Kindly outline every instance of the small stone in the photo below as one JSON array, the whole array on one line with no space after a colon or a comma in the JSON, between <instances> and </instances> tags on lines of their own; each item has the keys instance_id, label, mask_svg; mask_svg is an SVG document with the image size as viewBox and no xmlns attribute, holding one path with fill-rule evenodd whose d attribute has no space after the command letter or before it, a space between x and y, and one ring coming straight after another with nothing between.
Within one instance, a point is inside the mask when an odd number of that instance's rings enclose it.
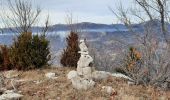
<instances>
[{"instance_id":1,"label":"small stone","mask_svg":"<svg viewBox=\"0 0 170 100\"><path fill-rule=\"evenodd\" d=\"M107 94L112 95L112 94L116 95L116 91L110 86L103 86L102 89L102 91L106 92Z\"/></svg>"},{"instance_id":2,"label":"small stone","mask_svg":"<svg viewBox=\"0 0 170 100\"><path fill-rule=\"evenodd\" d=\"M55 98L58 100L61 100L61 98L59 97Z\"/></svg>"},{"instance_id":3,"label":"small stone","mask_svg":"<svg viewBox=\"0 0 170 100\"><path fill-rule=\"evenodd\" d=\"M136 83L129 81L127 83L129 86L134 85L136 85L134 84Z\"/></svg>"},{"instance_id":4,"label":"small stone","mask_svg":"<svg viewBox=\"0 0 170 100\"><path fill-rule=\"evenodd\" d=\"M50 79L56 79L57 78L55 73L50 72L44 75L46 76L46 77Z\"/></svg>"},{"instance_id":5,"label":"small stone","mask_svg":"<svg viewBox=\"0 0 170 100\"><path fill-rule=\"evenodd\" d=\"M78 76L77 72L73 70L74 71L70 71L67 75L67 78L70 79L71 79Z\"/></svg>"}]
</instances>

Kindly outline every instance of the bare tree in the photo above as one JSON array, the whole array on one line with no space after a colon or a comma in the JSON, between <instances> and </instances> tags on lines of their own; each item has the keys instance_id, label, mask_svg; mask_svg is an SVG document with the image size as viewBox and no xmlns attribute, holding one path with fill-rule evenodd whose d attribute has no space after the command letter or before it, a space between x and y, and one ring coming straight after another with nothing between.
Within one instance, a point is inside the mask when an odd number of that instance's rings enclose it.
<instances>
[{"instance_id":1,"label":"bare tree","mask_svg":"<svg viewBox=\"0 0 170 100\"><path fill-rule=\"evenodd\" d=\"M158 13L158 17L156 18L159 18L161 21L161 29L164 36L166 42L169 42L166 36L167 36L167 29L165 21L169 21L169 13L167 5L169 2L169 0L135 0L143 9L146 13L146 15L151 19L149 20L153 20L153 16L155 16L151 13L154 11Z\"/></svg>"},{"instance_id":2,"label":"bare tree","mask_svg":"<svg viewBox=\"0 0 170 100\"><path fill-rule=\"evenodd\" d=\"M151 85L163 87L166 88L166 89L169 88L170 84L170 72L169 74L170 68L170 63L169 56L170 58L169 49L170 44L168 35L169 35L166 22L169 22L168 8L167 5L169 2L169 0L134 0L138 6L139 9L138 9L134 7L135 9L128 10L128 11L124 9L122 5L117 9L119 10L114 10L110 8L113 13L115 14L118 19L126 25L129 30L130 33L134 35L134 39L135 43L130 45L134 46L140 52L141 56L140 63L137 61L130 60L131 58L127 55L129 55L128 52L124 52L125 55L121 57L127 59L122 59L122 62L119 63L119 66L123 66L125 73L133 79L134 79L135 83L138 84ZM131 18L135 18L143 21L142 28L143 26L143 31L141 32L135 31L132 24L133 23ZM153 25L158 23L154 23L155 19L161 20L160 21L160 26L159 23L156 27L160 27L161 31L156 29ZM133 61L131 62L133 66L133 70L130 70L126 68L131 67L131 66L127 64L127 60L128 61ZM148 17L147 20L149 19L149 21L147 21L143 18L145 18ZM164 87L164 83L165 84L167 85Z\"/></svg>"},{"instance_id":3,"label":"bare tree","mask_svg":"<svg viewBox=\"0 0 170 100\"><path fill-rule=\"evenodd\" d=\"M7 0L7 2L9 10L8 14L7 15L4 11L5 16L4 16L3 20L7 27L8 27L14 32L20 33L24 33L31 32L31 28L36 22L41 12L41 10L38 6L35 11L34 9L31 2L29 1L21 0L17 0L11 1L13 0Z\"/></svg>"}]
</instances>

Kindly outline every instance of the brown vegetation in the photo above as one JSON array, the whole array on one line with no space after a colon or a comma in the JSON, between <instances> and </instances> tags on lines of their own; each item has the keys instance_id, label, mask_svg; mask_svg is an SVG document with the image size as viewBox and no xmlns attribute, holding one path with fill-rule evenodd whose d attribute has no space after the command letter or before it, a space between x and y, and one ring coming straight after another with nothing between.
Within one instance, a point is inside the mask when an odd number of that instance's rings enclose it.
<instances>
[{"instance_id":1,"label":"brown vegetation","mask_svg":"<svg viewBox=\"0 0 170 100\"><path fill-rule=\"evenodd\" d=\"M79 49L79 44L78 39L79 41L78 33L71 31L69 36L66 38L67 44L66 50L65 48L61 56L61 60L60 61L63 66L70 67L77 67L77 63L80 57L80 54L77 52L81 49Z\"/></svg>"},{"instance_id":2,"label":"brown vegetation","mask_svg":"<svg viewBox=\"0 0 170 100\"><path fill-rule=\"evenodd\" d=\"M128 85L126 80L118 78L112 77L110 77L104 80L100 81L96 81L96 83L95 87L87 91L79 91L73 88L70 81L66 77L67 73L71 70L73 70L72 68L68 68L64 67L66 68L46 69L37 70L23 71L16 71L12 74L19 74L18 80L18 90L24 95L23 99L26 100L37 100L46 99L57 100L55 99L64 100L142 100L140 99L149 100L158 100L163 99L161 100L166 100L170 99L170 92L166 91L157 90L150 86L146 87L133 85ZM110 95L102 91L102 86L112 86L117 93L118 94L112 95ZM45 77L45 73L47 73L48 72L54 72L59 77L56 79L49 79Z\"/></svg>"},{"instance_id":3,"label":"brown vegetation","mask_svg":"<svg viewBox=\"0 0 170 100\"><path fill-rule=\"evenodd\" d=\"M130 65L127 65L125 60L123 59L119 61L119 65L122 67L133 67L126 70L126 74L134 80L136 84L142 84L146 86L151 85L157 87L161 87L161 88L166 90L170 90L170 80L169 82L170 76L170 58L169 60L170 54L169 55L170 48L169 35L167 22L169 22L169 14L168 12L169 8L167 5L169 2L169 0L153 0L149 1L145 0L134 0L138 7L134 4L133 7L127 10L124 9L123 5L120 5L117 10L115 10L111 9L111 10L118 19L125 24L129 31L133 35L132 39L133 39L135 43L125 43L124 45L130 47L128 46L132 46L136 48L140 53L141 58L136 64L136 61L131 62ZM135 30L135 29L132 24L133 23L137 23L132 19L136 19L139 20L137 21L142 23L141 25L143 31L140 32ZM125 50L121 53L124 54L121 58L127 58L125 55L129 54L126 51L128 50ZM159 30L154 27L155 26L160 28ZM130 72L129 69L134 69Z\"/></svg>"},{"instance_id":4,"label":"brown vegetation","mask_svg":"<svg viewBox=\"0 0 170 100\"><path fill-rule=\"evenodd\" d=\"M3 70L10 70L11 69L11 65L9 55L9 48L8 47L4 45L5 46L0 46L1 51L0 52L0 68L1 72Z\"/></svg>"},{"instance_id":5,"label":"brown vegetation","mask_svg":"<svg viewBox=\"0 0 170 100\"><path fill-rule=\"evenodd\" d=\"M50 60L50 53L48 45L49 45L49 41L45 39L47 38L46 37L42 35L40 36L36 35L34 36L33 37L31 33L23 33L18 36L17 41L16 39L10 49L10 59L11 63L13 66L13 68L15 68L19 70L27 70L31 69L40 68L44 66L48 65L48 61Z\"/></svg>"}]
</instances>

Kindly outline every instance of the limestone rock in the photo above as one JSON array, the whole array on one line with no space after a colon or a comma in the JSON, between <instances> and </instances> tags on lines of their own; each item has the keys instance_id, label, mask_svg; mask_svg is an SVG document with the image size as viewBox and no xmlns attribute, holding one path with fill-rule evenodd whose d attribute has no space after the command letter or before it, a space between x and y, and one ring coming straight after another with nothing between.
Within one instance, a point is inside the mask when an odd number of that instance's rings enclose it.
<instances>
[{"instance_id":1,"label":"limestone rock","mask_svg":"<svg viewBox=\"0 0 170 100\"><path fill-rule=\"evenodd\" d=\"M78 76L77 71L73 70L74 71L71 71L67 74L67 78L70 79L71 79Z\"/></svg>"},{"instance_id":2,"label":"limestone rock","mask_svg":"<svg viewBox=\"0 0 170 100\"><path fill-rule=\"evenodd\" d=\"M75 77L71 79L73 87L78 90L87 90L94 87L95 83L93 80L90 80L82 78L78 76L76 77Z\"/></svg>"},{"instance_id":3,"label":"limestone rock","mask_svg":"<svg viewBox=\"0 0 170 100\"><path fill-rule=\"evenodd\" d=\"M80 46L79 44L80 50L80 51L85 52L89 53L88 52L88 49L85 43L85 40L83 39L81 40L80 41Z\"/></svg>"},{"instance_id":4,"label":"limestone rock","mask_svg":"<svg viewBox=\"0 0 170 100\"><path fill-rule=\"evenodd\" d=\"M134 84L136 83L129 81L127 83L129 86L134 85L136 85Z\"/></svg>"},{"instance_id":5,"label":"limestone rock","mask_svg":"<svg viewBox=\"0 0 170 100\"><path fill-rule=\"evenodd\" d=\"M92 67L84 67L86 68L82 68L82 71L84 78L88 79L92 79Z\"/></svg>"},{"instance_id":6,"label":"limestone rock","mask_svg":"<svg viewBox=\"0 0 170 100\"><path fill-rule=\"evenodd\" d=\"M116 93L116 91L110 86L103 86L102 89L103 92L105 92L110 95Z\"/></svg>"},{"instance_id":7,"label":"limestone rock","mask_svg":"<svg viewBox=\"0 0 170 100\"><path fill-rule=\"evenodd\" d=\"M112 76L120 78L122 78L132 81L134 80L129 77L123 74L119 73L113 73Z\"/></svg>"},{"instance_id":8,"label":"limestone rock","mask_svg":"<svg viewBox=\"0 0 170 100\"><path fill-rule=\"evenodd\" d=\"M92 78L98 80L105 79L109 77L110 76L112 75L108 72L102 71L94 71L92 74Z\"/></svg>"},{"instance_id":9,"label":"limestone rock","mask_svg":"<svg viewBox=\"0 0 170 100\"><path fill-rule=\"evenodd\" d=\"M45 76L50 79L56 79L57 78L55 73L49 72L50 73L46 73Z\"/></svg>"},{"instance_id":10,"label":"limestone rock","mask_svg":"<svg viewBox=\"0 0 170 100\"><path fill-rule=\"evenodd\" d=\"M88 67L90 67L90 64L93 62L93 58L89 55L81 55L81 56L77 64L77 71L79 75L83 75L83 68Z\"/></svg>"},{"instance_id":11,"label":"limestone rock","mask_svg":"<svg viewBox=\"0 0 170 100\"><path fill-rule=\"evenodd\" d=\"M9 90L11 91L8 90L6 91L1 95L0 96L0 100L18 100L22 98L23 96L23 95L13 92L15 91Z\"/></svg>"},{"instance_id":12,"label":"limestone rock","mask_svg":"<svg viewBox=\"0 0 170 100\"><path fill-rule=\"evenodd\" d=\"M79 48L80 46L80 50L79 52L81 55L78 62L77 63L77 70L75 71L70 71L67 76L67 78L71 80L73 87L78 90L87 90L94 87L95 83L93 80L93 79L97 79L98 80L107 78L112 75L108 72L102 71L95 71L93 67L92 66L93 62L93 58L89 55L88 49L86 45L84 40L81 40L80 43ZM111 88L109 88L108 91L110 91L109 89Z\"/></svg>"}]
</instances>

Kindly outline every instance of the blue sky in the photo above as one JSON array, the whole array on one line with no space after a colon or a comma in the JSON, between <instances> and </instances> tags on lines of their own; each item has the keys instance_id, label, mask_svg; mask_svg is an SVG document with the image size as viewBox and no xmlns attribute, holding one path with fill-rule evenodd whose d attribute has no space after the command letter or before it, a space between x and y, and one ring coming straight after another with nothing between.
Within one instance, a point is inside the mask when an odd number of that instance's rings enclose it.
<instances>
[{"instance_id":1,"label":"blue sky","mask_svg":"<svg viewBox=\"0 0 170 100\"><path fill-rule=\"evenodd\" d=\"M41 19L44 19L47 14L51 15L50 16L50 20L51 24L66 23L66 15L72 13L74 21L75 19L76 21L77 22L87 22L102 23L109 24L116 23L117 21L113 14L111 12L108 8L108 6L112 7L113 9L117 9L116 8L121 1L124 7L129 7L133 0L33 0L33 2L34 4L39 6L42 8L42 12ZM1 3L4 4L2 3L6 0L2 0Z\"/></svg>"}]
</instances>

